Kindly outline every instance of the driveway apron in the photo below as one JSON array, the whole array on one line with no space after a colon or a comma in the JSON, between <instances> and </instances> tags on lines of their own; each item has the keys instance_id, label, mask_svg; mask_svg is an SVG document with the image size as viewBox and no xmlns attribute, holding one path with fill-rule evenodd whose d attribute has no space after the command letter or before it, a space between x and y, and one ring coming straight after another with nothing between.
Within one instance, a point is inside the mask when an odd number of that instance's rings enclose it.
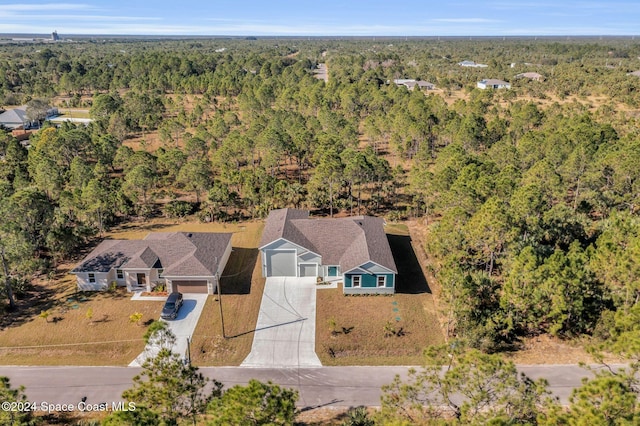
<instances>
[{"instance_id":1,"label":"driveway apron","mask_svg":"<svg viewBox=\"0 0 640 426\"><path fill-rule=\"evenodd\" d=\"M187 357L187 339L190 339L195 329L207 299L208 294L184 294L183 306L179 310L177 318L169 321L161 320L167 323L169 328L176 337L176 342L172 349L172 351L182 357ZM147 345L142 353L133 361L128 365L131 367L138 367L142 365L147 358L154 356L159 352L160 348L152 345Z\"/></svg>"},{"instance_id":2,"label":"driveway apron","mask_svg":"<svg viewBox=\"0 0 640 426\"><path fill-rule=\"evenodd\" d=\"M247 367L286 368L307 367L320 367L321 363L315 352L316 284L316 277L268 277L266 281L251 352L240 366Z\"/></svg>"}]
</instances>

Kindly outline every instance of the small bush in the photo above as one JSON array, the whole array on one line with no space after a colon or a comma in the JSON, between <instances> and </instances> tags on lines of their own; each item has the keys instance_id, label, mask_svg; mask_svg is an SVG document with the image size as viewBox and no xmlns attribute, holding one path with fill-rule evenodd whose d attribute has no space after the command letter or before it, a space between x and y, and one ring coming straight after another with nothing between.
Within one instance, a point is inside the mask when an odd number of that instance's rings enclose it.
<instances>
[{"instance_id":1,"label":"small bush","mask_svg":"<svg viewBox=\"0 0 640 426\"><path fill-rule=\"evenodd\" d=\"M140 322L143 316L143 314L139 312L136 312L129 316L130 323L131 322L135 324L140 325Z\"/></svg>"},{"instance_id":2,"label":"small bush","mask_svg":"<svg viewBox=\"0 0 640 426\"><path fill-rule=\"evenodd\" d=\"M186 201L174 200L176 201L171 201L165 205L164 209L164 213L166 217L173 218L182 218L187 216L193 213L195 209L194 204Z\"/></svg>"},{"instance_id":3,"label":"small bush","mask_svg":"<svg viewBox=\"0 0 640 426\"><path fill-rule=\"evenodd\" d=\"M50 321L48 319L51 314L50 310L44 310L40 312L39 317L44 318L47 323Z\"/></svg>"}]
</instances>

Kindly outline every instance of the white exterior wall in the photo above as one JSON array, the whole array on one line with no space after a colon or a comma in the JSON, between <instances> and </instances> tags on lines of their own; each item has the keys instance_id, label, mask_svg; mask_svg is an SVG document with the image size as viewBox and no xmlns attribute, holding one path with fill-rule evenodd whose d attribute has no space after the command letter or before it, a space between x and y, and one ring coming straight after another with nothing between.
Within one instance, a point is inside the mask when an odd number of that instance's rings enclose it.
<instances>
[{"instance_id":1,"label":"white exterior wall","mask_svg":"<svg viewBox=\"0 0 640 426\"><path fill-rule=\"evenodd\" d=\"M364 264L357 268L347 271L342 271L343 273L356 274L360 273L369 274L385 274L394 273L394 272L384 267L373 262L369 262Z\"/></svg>"},{"instance_id":2,"label":"white exterior wall","mask_svg":"<svg viewBox=\"0 0 640 426\"><path fill-rule=\"evenodd\" d=\"M155 271L155 278L157 281L157 271L148 269L124 269L126 286L129 291L132 291L132 288L138 287L137 278L137 273L144 273L146 277L147 287L147 291L151 290L150 285L151 287L151 271Z\"/></svg>"},{"instance_id":3,"label":"white exterior wall","mask_svg":"<svg viewBox=\"0 0 640 426\"><path fill-rule=\"evenodd\" d=\"M232 246L230 241L221 259L218 260L218 267L217 272L218 276L221 276L225 268L232 251Z\"/></svg>"},{"instance_id":4,"label":"white exterior wall","mask_svg":"<svg viewBox=\"0 0 640 426\"><path fill-rule=\"evenodd\" d=\"M262 276L266 278L267 266L266 252L269 250L295 250L296 254L296 274L299 275L299 267L300 263L314 263L318 265L318 272L322 272L322 258L317 254L312 252L305 248L292 243L283 239L279 239L261 248Z\"/></svg>"},{"instance_id":5,"label":"white exterior wall","mask_svg":"<svg viewBox=\"0 0 640 426\"><path fill-rule=\"evenodd\" d=\"M78 289L82 291L93 291L108 290L110 281L109 278L109 273L99 272L93 273L95 277L95 282L89 282L89 272L80 272L76 273Z\"/></svg>"}]
</instances>

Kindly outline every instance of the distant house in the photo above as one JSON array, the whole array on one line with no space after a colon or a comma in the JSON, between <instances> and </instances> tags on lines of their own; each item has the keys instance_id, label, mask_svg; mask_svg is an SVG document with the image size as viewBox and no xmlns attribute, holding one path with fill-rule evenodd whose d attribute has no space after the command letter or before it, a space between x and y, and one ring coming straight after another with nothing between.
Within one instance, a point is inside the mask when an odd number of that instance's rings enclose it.
<instances>
[{"instance_id":1,"label":"distant house","mask_svg":"<svg viewBox=\"0 0 640 426\"><path fill-rule=\"evenodd\" d=\"M0 124L10 130L23 129L28 129L34 127L38 127L40 123L32 121L27 116L27 105L23 105L6 111L0 114ZM47 112L45 120L47 120L57 115L58 115L58 108L50 108Z\"/></svg>"},{"instance_id":2,"label":"distant house","mask_svg":"<svg viewBox=\"0 0 640 426\"><path fill-rule=\"evenodd\" d=\"M3 112L0 116L0 124L10 130L14 130L24 128L29 126L30 122L26 115L26 107L19 107Z\"/></svg>"},{"instance_id":3,"label":"distant house","mask_svg":"<svg viewBox=\"0 0 640 426\"><path fill-rule=\"evenodd\" d=\"M484 68L488 67L488 65L474 62L475 61L464 60L466 61L459 62L458 65L460 66L467 67Z\"/></svg>"},{"instance_id":4,"label":"distant house","mask_svg":"<svg viewBox=\"0 0 640 426\"><path fill-rule=\"evenodd\" d=\"M394 79L394 83L399 86L402 85L406 87L412 91L417 85L420 89L429 90L433 90L437 87L432 83L422 80L408 79Z\"/></svg>"},{"instance_id":5,"label":"distant house","mask_svg":"<svg viewBox=\"0 0 640 426\"><path fill-rule=\"evenodd\" d=\"M477 87L484 90L485 89L510 89L510 83L501 80L495 79L484 79L478 82L477 83Z\"/></svg>"},{"instance_id":6,"label":"distant house","mask_svg":"<svg viewBox=\"0 0 640 426\"><path fill-rule=\"evenodd\" d=\"M384 229L384 219L367 216L335 218L310 219L308 210L280 209L271 211L267 219L260 246L263 277L323 277L328 280L342 278L344 294L385 294L394 293L397 270Z\"/></svg>"},{"instance_id":7,"label":"distant house","mask_svg":"<svg viewBox=\"0 0 640 426\"><path fill-rule=\"evenodd\" d=\"M640 77L640 70L632 72L631 72L626 75L630 75Z\"/></svg>"},{"instance_id":8,"label":"distant house","mask_svg":"<svg viewBox=\"0 0 640 426\"><path fill-rule=\"evenodd\" d=\"M79 290L87 291L106 290L114 282L119 286L126 286L128 291L150 291L159 284L165 284L167 292L198 293L212 294L216 291L219 279L225 267L231 252L231 233L193 232L161 232L148 234L144 240L104 240L70 272L76 275Z\"/></svg>"},{"instance_id":9,"label":"distant house","mask_svg":"<svg viewBox=\"0 0 640 426\"><path fill-rule=\"evenodd\" d=\"M535 72L524 72L526 73L521 73L516 75L516 79L525 78L536 81L541 81L545 78L542 75Z\"/></svg>"}]
</instances>

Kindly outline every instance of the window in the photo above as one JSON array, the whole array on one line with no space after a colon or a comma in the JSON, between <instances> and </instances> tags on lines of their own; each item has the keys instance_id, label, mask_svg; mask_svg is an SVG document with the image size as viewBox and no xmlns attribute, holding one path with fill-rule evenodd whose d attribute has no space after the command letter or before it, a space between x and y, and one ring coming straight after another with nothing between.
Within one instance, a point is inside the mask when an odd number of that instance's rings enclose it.
<instances>
[{"instance_id":1,"label":"window","mask_svg":"<svg viewBox=\"0 0 640 426\"><path fill-rule=\"evenodd\" d=\"M162 277L163 269L158 269L158 277L160 278Z\"/></svg>"},{"instance_id":2,"label":"window","mask_svg":"<svg viewBox=\"0 0 640 426\"><path fill-rule=\"evenodd\" d=\"M89 272L88 277L90 283L94 283L96 282L95 275L94 273L90 273Z\"/></svg>"},{"instance_id":3,"label":"window","mask_svg":"<svg viewBox=\"0 0 640 426\"><path fill-rule=\"evenodd\" d=\"M117 269L116 271L117 279L120 280L124 279L124 274L122 270L121 269Z\"/></svg>"},{"instance_id":4,"label":"window","mask_svg":"<svg viewBox=\"0 0 640 426\"><path fill-rule=\"evenodd\" d=\"M384 275L378 275L377 278L377 287L386 287L386 276Z\"/></svg>"},{"instance_id":5,"label":"window","mask_svg":"<svg viewBox=\"0 0 640 426\"><path fill-rule=\"evenodd\" d=\"M361 276L357 275L358 276L352 276L352 287L360 287L361 285Z\"/></svg>"}]
</instances>

